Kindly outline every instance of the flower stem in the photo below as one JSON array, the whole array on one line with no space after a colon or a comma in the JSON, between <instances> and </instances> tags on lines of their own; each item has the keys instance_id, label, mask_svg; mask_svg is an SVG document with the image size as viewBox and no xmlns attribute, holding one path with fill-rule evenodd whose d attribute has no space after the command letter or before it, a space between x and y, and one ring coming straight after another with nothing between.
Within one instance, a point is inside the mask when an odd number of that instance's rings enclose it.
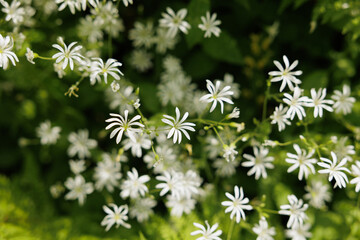
<instances>
[{"instance_id":1,"label":"flower stem","mask_svg":"<svg viewBox=\"0 0 360 240\"><path fill-rule=\"evenodd\" d=\"M229 230L227 236L226 240L227 238L227 240L231 240L231 238L235 222L235 219L232 219L230 225Z\"/></svg>"},{"instance_id":2,"label":"flower stem","mask_svg":"<svg viewBox=\"0 0 360 240\"><path fill-rule=\"evenodd\" d=\"M262 121L264 122L266 118L267 104L270 93L271 81L269 80L271 79L267 80L267 88L265 93L265 97L263 106L262 117Z\"/></svg>"}]
</instances>

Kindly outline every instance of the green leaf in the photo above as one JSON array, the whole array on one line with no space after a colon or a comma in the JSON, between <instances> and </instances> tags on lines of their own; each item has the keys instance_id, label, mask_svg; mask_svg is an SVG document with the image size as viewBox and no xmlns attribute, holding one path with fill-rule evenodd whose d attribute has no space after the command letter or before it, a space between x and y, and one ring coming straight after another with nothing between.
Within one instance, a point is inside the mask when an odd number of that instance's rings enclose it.
<instances>
[{"instance_id":1,"label":"green leaf","mask_svg":"<svg viewBox=\"0 0 360 240\"><path fill-rule=\"evenodd\" d=\"M203 31L198 28L198 24L202 23L201 22L201 16L205 16L206 12L209 11L210 7L210 0L192 0L188 6L188 18L187 18L190 25L192 26L189 32L186 36L186 40L188 45L190 49L196 44L202 41L204 37L204 35Z\"/></svg>"},{"instance_id":2,"label":"green leaf","mask_svg":"<svg viewBox=\"0 0 360 240\"><path fill-rule=\"evenodd\" d=\"M241 65L243 61L242 60L242 56L240 51L236 40L225 31L221 31L220 37L216 38L217 37L212 37L208 39L205 39L203 43L203 48L206 53L211 57L217 60L218 60L238 65Z\"/></svg>"}]
</instances>

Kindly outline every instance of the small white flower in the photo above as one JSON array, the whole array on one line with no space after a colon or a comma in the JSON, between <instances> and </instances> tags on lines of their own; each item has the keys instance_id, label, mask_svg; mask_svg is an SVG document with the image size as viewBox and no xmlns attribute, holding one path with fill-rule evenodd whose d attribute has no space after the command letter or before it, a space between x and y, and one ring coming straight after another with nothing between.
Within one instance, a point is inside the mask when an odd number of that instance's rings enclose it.
<instances>
[{"instance_id":1,"label":"small white flower","mask_svg":"<svg viewBox=\"0 0 360 240\"><path fill-rule=\"evenodd\" d=\"M56 4L61 4L58 9L58 11L62 11L63 10L68 6L68 7L73 15L74 13L75 15L76 8L78 8L78 2L74 0L55 0Z\"/></svg>"},{"instance_id":2,"label":"small white flower","mask_svg":"<svg viewBox=\"0 0 360 240\"><path fill-rule=\"evenodd\" d=\"M255 224L255 225L252 229L257 235L257 236L256 240L273 240L273 236L276 234L274 226L269 228L268 222L266 221L265 217L261 217L259 224Z\"/></svg>"},{"instance_id":3,"label":"small white flower","mask_svg":"<svg viewBox=\"0 0 360 240\"><path fill-rule=\"evenodd\" d=\"M229 145L231 146L226 145L224 148L224 152L223 156L226 160L227 161L234 161L236 157L236 155L239 153L235 150L235 146L233 145Z\"/></svg>"},{"instance_id":4,"label":"small white flower","mask_svg":"<svg viewBox=\"0 0 360 240\"><path fill-rule=\"evenodd\" d=\"M124 199L128 197L135 199L139 197L140 196L145 196L145 193L148 192L148 187L144 184L150 180L150 178L148 175L144 175L139 177L137 170L134 168L132 168L132 171L128 171L127 174L128 178L122 183L120 187L122 191L121 190L120 196Z\"/></svg>"},{"instance_id":5,"label":"small white flower","mask_svg":"<svg viewBox=\"0 0 360 240\"><path fill-rule=\"evenodd\" d=\"M290 215L289 219L287 223L287 228L293 228L303 224L304 220L308 218L305 212L308 208L308 204L304 204L302 199L296 199L298 198L294 195L288 195L288 200L290 204L288 205L282 205L280 206L281 210L280 209L279 214L284 215Z\"/></svg>"},{"instance_id":6,"label":"small white flower","mask_svg":"<svg viewBox=\"0 0 360 240\"><path fill-rule=\"evenodd\" d=\"M200 101L210 102L214 102L213 103L210 109L211 113L215 108L218 102L220 103L221 109L221 113L223 113L223 110L224 106L223 101L229 103L229 104L233 104L232 100L227 97L233 95L233 91L230 91L231 86L226 86L221 90L219 89L221 84L221 82L220 81L216 81L216 85L214 87L214 85L210 80L206 80L207 84L207 88L210 93L205 95L204 96L200 98Z\"/></svg>"},{"instance_id":7,"label":"small white flower","mask_svg":"<svg viewBox=\"0 0 360 240\"><path fill-rule=\"evenodd\" d=\"M295 150L297 155L291 153L287 153L288 158L286 158L286 162L293 164L291 167L289 167L287 172L292 172L296 169L299 168L298 178L301 182L302 179L305 174L305 179L307 179L310 172L310 170L313 174L315 173L315 169L313 165L314 164L316 164L317 160L313 158L312 157L315 151L314 149L307 154L305 150L300 148L299 145L295 144L293 146Z\"/></svg>"},{"instance_id":8,"label":"small white flower","mask_svg":"<svg viewBox=\"0 0 360 240\"><path fill-rule=\"evenodd\" d=\"M336 182L334 188L338 186L340 187L338 188L346 187L346 183L348 182L348 178L344 172L346 172L350 173L349 169L343 166L347 163L347 158L343 158L340 162L341 163L337 164L337 159L338 161L336 154L332 151L331 154L333 160L332 161L326 158L321 157L320 159L325 162L318 162L317 164L322 167L325 169L323 169L318 171L319 173L324 174L329 174L328 182L329 181L330 183L334 177Z\"/></svg>"},{"instance_id":9,"label":"small white flower","mask_svg":"<svg viewBox=\"0 0 360 240\"><path fill-rule=\"evenodd\" d=\"M271 124L277 124L278 126L278 130L279 132L285 129L286 125L291 125L291 123L288 119L287 110L288 112L288 107L283 108L283 104L281 104L277 107L275 107L275 111L273 113L270 117L272 119Z\"/></svg>"},{"instance_id":10,"label":"small white flower","mask_svg":"<svg viewBox=\"0 0 360 240\"><path fill-rule=\"evenodd\" d=\"M78 62L82 62L82 58L84 58L79 52L82 47L81 45L77 46L72 49L70 49L78 43L76 42L71 42L68 47L65 43L63 43L64 47L63 49L59 44L53 44L52 46L60 51L60 52L53 55L51 58L56 59L56 63L61 63L59 62L63 61L62 65L62 69L65 69L69 62L70 68L72 71L74 68L74 60Z\"/></svg>"},{"instance_id":11,"label":"small white flower","mask_svg":"<svg viewBox=\"0 0 360 240\"><path fill-rule=\"evenodd\" d=\"M178 199L180 199L182 194L182 176L178 173L174 171L165 171L164 170L163 175L159 176L156 177L157 180L162 181L165 183L160 183L156 185L157 190L158 189L162 189L160 193L160 196L164 196L166 193L170 192L172 196Z\"/></svg>"},{"instance_id":12,"label":"small white flower","mask_svg":"<svg viewBox=\"0 0 360 240\"><path fill-rule=\"evenodd\" d=\"M3 12L6 14L5 21L12 21L16 26L24 21L24 17L26 13L24 8L23 7L19 7L21 6L21 2L16 0L13 0L10 5L4 0L0 0L0 2L3 6L2 11Z\"/></svg>"},{"instance_id":13,"label":"small white flower","mask_svg":"<svg viewBox=\"0 0 360 240\"><path fill-rule=\"evenodd\" d=\"M153 65L151 61L152 57L152 54L142 49L135 49L131 54L130 59L130 63L134 68L140 72L145 72L150 69Z\"/></svg>"},{"instance_id":14,"label":"small white flower","mask_svg":"<svg viewBox=\"0 0 360 240\"><path fill-rule=\"evenodd\" d=\"M309 107L314 107L314 117L316 118L317 116L322 117L323 115L323 109L328 110L326 111L332 112L333 110L334 109L326 104L331 104L335 103L331 100L328 100L324 99L326 96L326 88L322 89L321 88L316 92L315 88L311 89L311 99L309 99L309 103L306 105Z\"/></svg>"},{"instance_id":15,"label":"small white flower","mask_svg":"<svg viewBox=\"0 0 360 240\"><path fill-rule=\"evenodd\" d=\"M335 139L332 139L335 144L334 149L335 150L333 150L338 157L339 158L346 158L349 160L347 161L352 161L352 157L349 155L353 155L356 154L355 150L353 145L347 145L348 137L341 137L338 141L337 137L335 141Z\"/></svg>"},{"instance_id":16,"label":"small white flower","mask_svg":"<svg viewBox=\"0 0 360 240\"><path fill-rule=\"evenodd\" d=\"M236 168L239 164L239 161L228 161L222 158L217 158L219 159L216 159L213 165L216 169L216 174L222 177L229 177L235 174L236 170Z\"/></svg>"},{"instance_id":17,"label":"small white flower","mask_svg":"<svg viewBox=\"0 0 360 240\"><path fill-rule=\"evenodd\" d=\"M58 182L56 183L52 185L51 185L50 189L50 193L53 198L55 198L55 199L60 197L61 195L65 190L65 188L64 188L62 183Z\"/></svg>"},{"instance_id":18,"label":"small white flower","mask_svg":"<svg viewBox=\"0 0 360 240\"><path fill-rule=\"evenodd\" d=\"M110 135L110 139L114 137L117 133L116 143L118 144L121 140L124 133L125 132L130 139L135 142L136 142L135 134L137 133L141 133L142 132L141 128L145 126L137 121L142 117L139 115L134 116L129 122L128 119L128 110L124 110L124 117L119 114L111 113L110 114L111 118L107 119L106 122L110 123L105 129L107 130L115 126L119 126L112 131ZM133 128L133 126L136 126L140 128Z\"/></svg>"},{"instance_id":19,"label":"small white flower","mask_svg":"<svg viewBox=\"0 0 360 240\"><path fill-rule=\"evenodd\" d=\"M283 60L285 64L285 70L283 67L279 62L275 60L274 63L279 70L280 71L272 71L268 73L270 76L274 76L271 78L271 82L275 82L282 81L281 88L280 86L280 91L281 93L287 84L289 88L292 92L294 89L294 84L296 88L297 84L301 84L301 81L295 77L302 74L302 71L298 70L299 71L292 72L292 71L298 64L298 60L294 61L290 66L288 58L284 55Z\"/></svg>"},{"instance_id":20,"label":"small white flower","mask_svg":"<svg viewBox=\"0 0 360 240\"><path fill-rule=\"evenodd\" d=\"M133 0L122 0L124 5L125 5L126 8L129 4L133 4Z\"/></svg>"},{"instance_id":21,"label":"small white flower","mask_svg":"<svg viewBox=\"0 0 360 240\"><path fill-rule=\"evenodd\" d=\"M27 59L30 63L35 64L34 60L33 62L34 58L34 52L29 48L26 49L27 51L25 55Z\"/></svg>"},{"instance_id":22,"label":"small white flower","mask_svg":"<svg viewBox=\"0 0 360 240\"><path fill-rule=\"evenodd\" d=\"M306 224L298 225L291 229L286 230L286 232L285 232L287 237L292 239L293 240L305 240L312 237L312 233L308 231L311 227L311 225L307 223Z\"/></svg>"},{"instance_id":23,"label":"small white flower","mask_svg":"<svg viewBox=\"0 0 360 240\"><path fill-rule=\"evenodd\" d=\"M86 157L90 157L91 155L90 151L88 150L95 148L97 145L97 141L93 139L89 139L89 133L87 129L83 129L85 130L78 130L78 133L73 132L69 134L68 139L71 144L68 149L68 154L70 157L74 157L77 153L80 159L84 159Z\"/></svg>"},{"instance_id":24,"label":"small white flower","mask_svg":"<svg viewBox=\"0 0 360 240\"><path fill-rule=\"evenodd\" d=\"M171 215L173 216L180 217L184 214L182 213L189 214L195 207L196 202L195 200L190 198L182 197L179 199L170 195L168 195L167 198L166 206L169 208L171 208Z\"/></svg>"},{"instance_id":25,"label":"small white flower","mask_svg":"<svg viewBox=\"0 0 360 240\"><path fill-rule=\"evenodd\" d=\"M81 173L86 170L85 161L86 160L76 160L78 161L73 160L69 160L70 170L76 175L77 175Z\"/></svg>"},{"instance_id":26,"label":"small white flower","mask_svg":"<svg viewBox=\"0 0 360 240\"><path fill-rule=\"evenodd\" d=\"M38 128L36 128L37 135L40 139L41 144L43 145L47 145L54 144L56 143L60 136L61 128L57 126L53 127L51 127L51 122L48 120L44 121L46 122L42 122Z\"/></svg>"},{"instance_id":27,"label":"small white flower","mask_svg":"<svg viewBox=\"0 0 360 240\"><path fill-rule=\"evenodd\" d=\"M270 169L274 169L274 165L272 163L274 159L273 157L266 155L270 152L269 151L268 149L263 147L263 146L258 147L253 147L254 156L248 154L244 154L243 157L249 161L247 161L242 163L242 166L247 167L253 167L248 171L247 175L250 176L254 174L255 174L255 178L257 181L260 177L267 178L267 175L266 168Z\"/></svg>"},{"instance_id":28,"label":"small white flower","mask_svg":"<svg viewBox=\"0 0 360 240\"><path fill-rule=\"evenodd\" d=\"M219 37L221 30L221 29L217 26L221 24L221 22L220 20L216 20L217 15L218 14L214 13L210 16L210 12L206 12L206 17L202 16L201 19L202 23L197 26L202 30L206 32L205 33L204 37L206 38L210 38L211 36L211 34L213 34L217 37Z\"/></svg>"},{"instance_id":29,"label":"small white flower","mask_svg":"<svg viewBox=\"0 0 360 240\"><path fill-rule=\"evenodd\" d=\"M136 99L134 103L133 102L133 106L136 110L137 109L141 106L140 101L140 99Z\"/></svg>"},{"instance_id":30,"label":"small white flower","mask_svg":"<svg viewBox=\"0 0 360 240\"><path fill-rule=\"evenodd\" d=\"M196 239L198 240L221 240L221 238L219 237L222 233L222 231L221 230L217 230L218 226L219 226L218 223L217 223L212 226L210 226L207 220L205 221L206 227L206 228L202 225L198 223L193 223L194 226L201 229L202 230L197 230L191 233L190 235L192 236L200 234L203 235L200 237Z\"/></svg>"},{"instance_id":31,"label":"small white flower","mask_svg":"<svg viewBox=\"0 0 360 240\"><path fill-rule=\"evenodd\" d=\"M334 108L336 113L340 113L345 115L351 113L353 105L354 104L356 100L354 97L350 97L351 91L349 86L348 85L344 85L343 87L343 91L335 90L334 93L331 98L335 101L333 105L333 109Z\"/></svg>"},{"instance_id":32,"label":"small white flower","mask_svg":"<svg viewBox=\"0 0 360 240\"><path fill-rule=\"evenodd\" d=\"M251 205L248 205L249 201L249 199L248 198L244 198L243 188L242 187L234 186L234 191L235 195L234 196L227 192L224 194L231 200L229 201L224 201L220 204L227 207L225 211L225 213L231 212L230 217L230 219L233 219L234 215L236 215L236 221L238 224L241 220L242 217L245 221L245 214L244 209L247 210L251 210L253 209Z\"/></svg>"},{"instance_id":33,"label":"small white flower","mask_svg":"<svg viewBox=\"0 0 360 240\"><path fill-rule=\"evenodd\" d=\"M305 189L308 192L304 195L304 199L309 200L309 204L316 208L320 209L321 208L325 206L325 201L329 202L331 199L331 192L330 194L329 189L328 185L324 185L321 181L312 181L311 184L306 186Z\"/></svg>"},{"instance_id":34,"label":"small white flower","mask_svg":"<svg viewBox=\"0 0 360 240\"><path fill-rule=\"evenodd\" d=\"M135 218L136 216L137 221L141 223L149 219L149 216L154 213L153 212L152 208L156 206L156 204L157 204L155 200L151 198L140 198L136 199L134 204L130 207L130 217Z\"/></svg>"},{"instance_id":35,"label":"small white flower","mask_svg":"<svg viewBox=\"0 0 360 240\"><path fill-rule=\"evenodd\" d=\"M111 88L114 93L118 92L120 89L120 84L114 81L111 83Z\"/></svg>"},{"instance_id":36,"label":"small white flower","mask_svg":"<svg viewBox=\"0 0 360 240\"><path fill-rule=\"evenodd\" d=\"M153 23L149 21L145 24L144 24L140 22L135 22L134 24L134 28L129 31L129 39L133 41L133 46L136 47L141 47L143 46L148 49L149 48L153 45L154 41L154 34Z\"/></svg>"},{"instance_id":37,"label":"small white flower","mask_svg":"<svg viewBox=\"0 0 360 240\"><path fill-rule=\"evenodd\" d=\"M128 211L128 206L126 205L122 205L118 207L118 206L112 203L110 203L108 208L105 204L103 207L104 212L107 214L101 223L101 226L106 226L105 230L108 231L115 223L117 229L120 225L125 227L126 228L131 228L131 225L125 222L125 221L129 220L127 215ZM110 207L114 208L113 209L112 211L109 207Z\"/></svg>"},{"instance_id":38,"label":"small white flower","mask_svg":"<svg viewBox=\"0 0 360 240\"><path fill-rule=\"evenodd\" d=\"M69 177L65 182L64 184L70 191L65 195L65 199L68 200L73 200L78 199L80 205L83 205L85 201L87 195L92 193L94 189L92 183L86 183L84 178L80 175L77 175L73 178Z\"/></svg>"},{"instance_id":39,"label":"small white flower","mask_svg":"<svg viewBox=\"0 0 360 240\"><path fill-rule=\"evenodd\" d=\"M235 107L232 112L232 113L227 116L227 119L239 118L240 115L240 111L238 107Z\"/></svg>"},{"instance_id":40,"label":"small white flower","mask_svg":"<svg viewBox=\"0 0 360 240\"><path fill-rule=\"evenodd\" d=\"M351 167L352 171L352 173L354 176L354 178L349 182L352 184L356 184L356 186L355 191L358 192L360 191L360 161L356 161Z\"/></svg>"},{"instance_id":41,"label":"small white flower","mask_svg":"<svg viewBox=\"0 0 360 240\"><path fill-rule=\"evenodd\" d=\"M293 120L296 114L301 121L306 115L305 111L303 107L303 106L307 106L308 102L309 102L309 98L305 96L301 96L301 89L297 87L294 88L293 96L287 93L284 94L285 98L283 98L283 101L290 106L287 112L287 117Z\"/></svg>"},{"instance_id":42,"label":"small white flower","mask_svg":"<svg viewBox=\"0 0 360 240\"><path fill-rule=\"evenodd\" d=\"M9 59L14 66L16 65L16 62L20 62L19 61L15 53L11 51L13 47L13 38L9 36L7 36L4 38L0 33L0 67L3 67L1 68L5 69L8 67L9 61Z\"/></svg>"},{"instance_id":43,"label":"small white flower","mask_svg":"<svg viewBox=\"0 0 360 240\"><path fill-rule=\"evenodd\" d=\"M168 28L167 36L173 38L175 37L178 31L179 30L186 34L188 33L188 29L192 28L191 27L189 23L185 21L184 20L187 14L187 10L183 8L184 9L181 9L176 13L169 7L166 8L167 13L162 13L163 18L161 19L160 20L160 26Z\"/></svg>"},{"instance_id":44,"label":"small white flower","mask_svg":"<svg viewBox=\"0 0 360 240\"><path fill-rule=\"evenodd\" d=\"M187 111L182 118L180 119L181 115L179 110L176 106L175 112L176 110L176 118L173 117L168 115L163 115L162 123L163 122L171 126L172 127L169 132L167 136L167 138L171 138L173 135L173 139L174 145L177 141L180 145L182 138L182 134L184 134L187 139L190 140L190 137L186 130L195 132L194 131L196 130L192 127L197 125L193 124L195 123L185 122L184 122L187 118L189 114Z\"/></svg>"},{"instance_id":45,"label":"small white flower","mask_svg":"<svg viewBox=\"0 0 360 240\"><path fill-rule=\"evenodd\" d=\"M138 158L142 157L142 148L145 149L150 149L151 147L151 141L146 134L135 134L135 139L136 141L129 139L124 140L124 150L127 150L131 148L131 151L132 155L138 157Z\"/></svg>"},{"instance_id":46,"label":"small white flower","mask_svg":"<svg viewBox=\"0 0 360 240\"><path fill-rule=\"evenodd\" d=\"M124 76L123 75L123 73L117 68L123 65L122 64L116 60L111 58L108 59L105 64L101 58L93 58L94 61L91 63L90 72L91 70L90 79L91 84L95 84L97 82L95 81L101 82L101 75L104 76L104 81L107 85L107 80L108 74L112 76L115 80L120 80L120 75Z\"/></svg>"},{"instance_id":47,"label":"small white flower","mask_svg":"<svg viewBox=\"0 0 360 240\"><path fill-rule=\"evenodd\" d=\"M98 191L102 191L104 187L110 192L113 192L114 188L114 187L118 187L119 183L118 182L120 178L121 180L122 175L120 172L121 165L119 161L114 161L112 158L110 154L104 153L102 156L103 160L97 163L97 165L95 168L95 172L93 177L95 181L95 187Z\"/></svg>"}]
</instances>

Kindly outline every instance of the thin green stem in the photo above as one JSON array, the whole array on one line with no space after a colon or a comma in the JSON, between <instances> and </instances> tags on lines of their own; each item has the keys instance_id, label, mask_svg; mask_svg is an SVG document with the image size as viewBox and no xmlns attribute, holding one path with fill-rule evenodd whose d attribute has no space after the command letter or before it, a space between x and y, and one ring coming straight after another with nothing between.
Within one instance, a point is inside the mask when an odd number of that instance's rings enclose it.
<instances>
[{"instance_id":1,"label":"thin green stem","mask_svg":"<svg viewBox=\"0 0 360 240\"><path fill-rule=\"evenodd\" d=\"M232 219L230 225L229 230L227 236L227 240L231 240L233 229L234 229L235 219Z\"/></svg>"},{"instance_id":2,"label":"thin green stem","mask_svg":"<svg viewBox=\"0 0 360 240\"><path fill-rule=\"evenodd\" d=\"M266 118L267 104L269 98L270 92L271 83L270 79L268 80L267 81L267 88L265 93L265 97L263 106L262 117L262 121L264 122Z\"/></svg>"},{"instance_id":3,"label":"thin green stem","mask_svg":"<svg viewBox=\"0 0 360 240\"><path fill-rule=\"evenodd\" d=\"M36 54L33 55L35 55L34 58L39 58L45 60L49 60L53 61L54 59L50 57L46 57L40 56Z\"/></svg>"},{"instance_id":4,"label":"thin green stem","mask_svg":"<svg viewBox=\"0 0 360 240\"><path fill-rule=\"evenodd\" d=\"M218 138L224 147L224 145L225 145L223 141L216 128L217 127L213 127L214 130Z\"/></svg>"}]
</instances>

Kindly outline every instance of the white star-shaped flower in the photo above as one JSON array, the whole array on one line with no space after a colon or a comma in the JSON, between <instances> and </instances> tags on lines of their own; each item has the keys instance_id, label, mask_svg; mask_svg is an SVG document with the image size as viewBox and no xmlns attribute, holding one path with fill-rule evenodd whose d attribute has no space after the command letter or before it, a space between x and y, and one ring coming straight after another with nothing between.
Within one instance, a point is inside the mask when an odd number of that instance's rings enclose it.
<instances>
[{"instance_id":1,"label":"white star-shaped flower","mask_svg":"<svg viewBox=\"0 0 360 240\"><path fill-rule=\"evenodd\" d=\"M161 121L171 126L172 127L169 132L167 136L167 138L171 138L173 135L173 141L175 144L178 140L179 145L180 144L182 139L182 133L184 134L186 138L190 140L190 137L186 130L195 132L194 131L196 130L192 127L197 125L193 124L195 123L185 122L184 122L187 118L189 114L187 111L182 118L180 119L181 115L179 110L176 106L175 112L176 110L176 118L173 117L168 115L163 115L164 117Z\"/></svg>"},{"instance_id":2,"label":"white star-shaped flower","mask_svg":"<svg viewBox=\"0 0 360 240\"><path fill-rule=\"evenodd\" d=\"M221 83L220 81L216 81L216 85L214 87L214 85L210 80L206 80L207 84L206 86L208 90L210 93L205 95L200 98L200 101L211 102L213 102L212 107L211 105L210 112L212 112L216 107L218 102L220 103L221 109L221 113L223 113L224 105L223 101L229 103L229 104L233 104L232 100L227 97L234 94L231 90L230 92L231 87L229 86L225 86L221 91L220 88Z\"/></svg>"},{"instance_id":3,"label":"white star-shaped flower","mask_svg":"<svg viewBox=\"0 0 360 240\"><path fill-rule=\"evenodd\" d=\"M298 64L298 60L294 61L290 66L288 58L284 55L283 60L285 64L285 70L283 67L280 63L280 62L275 60L274 63L279 70L280 71L272 71L268 73L269 75L274 77L271 80L271 82L275 82L282 81L281 88L280 86L280 91L281 93L287 84L289 88L292 92L294 89L294 85L296 86L302 82L298 79L295 77L302 74L302 71L298 70L299 71L292 72L292 71Z\"/></svg>"},{"instance_id":4,"label":"white star-shaped flower","mask_svg":"<svg viewBox=\"0 0 360 240\"><path fill-rule=\"evenodd\" d=\"M242 217L245 221L245 214L244 209L247 210L253 210L252 206L247 203L249 203L249 199L248 198L244 198L244 195L242 187L234 186L234 191L235 195L234 196L227 192L224 194L231 200L229 201L224 201L221 203L223 206L227 206L225 213L231 212L230 217L232 220L235 214L236 216L236 221L238 224L241 220Z\"/></svg>"}]
</instances>

